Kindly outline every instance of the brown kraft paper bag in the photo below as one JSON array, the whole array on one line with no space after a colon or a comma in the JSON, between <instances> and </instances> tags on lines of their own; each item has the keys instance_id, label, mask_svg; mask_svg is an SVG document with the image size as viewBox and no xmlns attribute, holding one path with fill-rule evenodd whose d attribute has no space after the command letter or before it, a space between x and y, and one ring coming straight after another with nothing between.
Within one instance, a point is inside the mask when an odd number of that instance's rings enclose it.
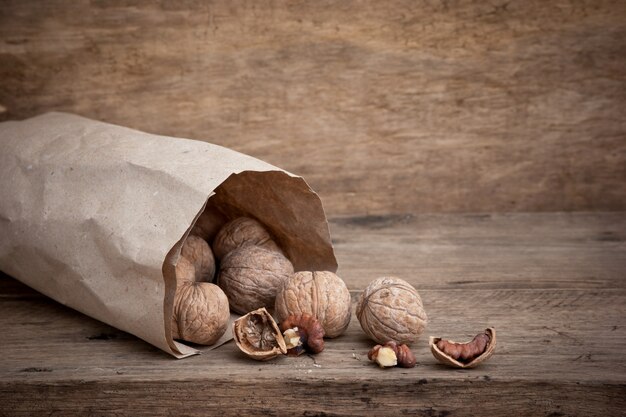
<instances>
[{"instance_id":1,"label":"brown kraft paper bag","mask_svg":"<svg viewBox=\"0 0 626 417\"><path fill-rule=\"evenodd\" d=\"M0 123L0 270L61 303L140 338L178 358L198 353L197 349L172 339L170 325L176 285L174 271L182 243L194 226L209 241L226 221L242 215L253 217L265 224L280 244L296 270L337 270L337 265L321 200L303 179L257 159L222 147L199 141L154 135L69 114L49 113L26 120ZM229 331L214 347L229 339Z\"/></svg>"}]
</instances>

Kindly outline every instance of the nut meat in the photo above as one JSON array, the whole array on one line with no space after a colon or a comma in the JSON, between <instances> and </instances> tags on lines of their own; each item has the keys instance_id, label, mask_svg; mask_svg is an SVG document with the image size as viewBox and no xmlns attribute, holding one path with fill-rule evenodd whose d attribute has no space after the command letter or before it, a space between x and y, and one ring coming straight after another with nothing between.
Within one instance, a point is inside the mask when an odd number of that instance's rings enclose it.
<instances>
[{"instance_id":1,"label":"nut meat","mask_svg":"<svg viewBox=\"0 0 626 417\"><path fill-rule=\"evenodd\" d=\"M356 313L362 328L367 335L378 343L382 344L388 341L394 341L400 344L410 345L418 340L427 325L427 316L423 307L421 298L415 288L402 279L391 277L382 277L371 282L361 295L356 309Z\"/></svg>"},{"instance_id":2,"label":"nut meat","mask_svg":"<svg viewBox=\"0 0 626 417\"><path fill-rule=\"evenodd\" d=\"M218 279L218 284L224 291L228 297L231 308L234 312L241 314L263 307L273 308L277 292L282 286L293 274L293 267L290 261L280 253L255 246L245 246L231 252L225 256L222 262Z\"/></svg>"},{"instance_id":3,"label":"nut meat","mask_svg":"<svg viewBox=\"0 0 626 417\"><path fill-rule=\"evenodd\" d=\"M291 315L280 324L280 328L283 332L284 337L287 347L287 354L290 356L298 356L306 351L316 354L322 352L324 348L324 329L316 318L309 314L299 314Z\"/></svg>"},{"instance_id":4,"label":"nut meat","mask_svg":"<svg viewBox=\"0 0 626 417\"><path fill-rule=\"evenodd\" d=\"M233 325L233 336L236 344L242 352L252 359L265 361L287 352L285 342L277 324L265 308L261 308L245 315L235 321Z\"/></svg>"},{"instance_id":5,"label":"nut meat","mask_svg":"<svg viewBox=\"0 0 626 417\"><path fill-rule=\"evenodd\" d=\"M289 315L305 313L315 316L322 325L325 331L326 337L332 338L341 335L349 325L351 314L351 296L343 280L333 273L326 271L302 271L294 274L284 285L277 294L275 304L275 311L279 321L284 321Z\"/></svg>"},{"instance_id":6,"label":"nut meat","mask_svg":"<svg viewBox=\"0 0 626 417\"><path fill-rule=\"evenodd\" d=\"M496 333L494 328L488 328L483 332L474 337L472 341L464 343L459 343L434 337L431 337L429 342L432 353L438 361L447 365L458 368L472 368L485 361L492 356L495 351L496 343Z\"/></svg>"},{"instance_id":7,"label":"nut meat","mask_svg":"<svg viewBox=\"0 0 626 417\"><path fill-rule=\"evenodd\" d=\"M220 260L233 250L250 245L258 246L273 251L282 252L267 230L261 223L254 219L246 217L239 217L225 224L214 238L212 247L215 255Z\"/></svg>"},{"instance_id":8,"label":"nut meat","mask_svg":"<svg viewBox=\"0 0 626 417\"><path fill-rule=\"evenodd\" d=\"M376 363L382 368L398 366L405 368L413 368L416 364L416 358L408 346L404 344L400 345L393 341L389 341L383 345L377 345L368 352L368 358L372 361Z\"/></svg>"}]
</instances>

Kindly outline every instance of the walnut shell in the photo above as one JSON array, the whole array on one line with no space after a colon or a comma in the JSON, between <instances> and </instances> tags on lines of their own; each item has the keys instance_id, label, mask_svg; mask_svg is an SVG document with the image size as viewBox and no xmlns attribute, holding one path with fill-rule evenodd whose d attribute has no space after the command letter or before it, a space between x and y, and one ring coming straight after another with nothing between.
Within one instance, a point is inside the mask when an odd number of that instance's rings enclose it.
<instances>
[{"instance_id":1,"label":"walnut shell","mask_svg":"<svg viewBox=\"0 0 626 417\"><path fill-rule=\"evenodd\" d=\"M431 352L438 361L444 364L457 368L473 368L490 358L495 351L496 343L496 333L495 328L489 328L484 331L489 337L489 341L483 353L468 362L464 362L455 359L448 355L437 347L437 344L442 338L431 336L429 341ZM453 341L449 340L449 342L456 343Z\"/></svg>"},{"instance_id":2,"label":"walnut shell","mask_svg":"<svg viewBox=\"0 0 626 417\"><path fill-rule=\"evenodd\" d=\"M181 249L181 256L176 265L176 275L178 286L186 281L205 282L211 282L214 276L216 267L214 257L209 245L204 239L194 235L188 236Z\"/></svg>"},{"instance_id":3,"label":"walnut shell","mask_svg":"<svg viewBox=\"0 0 626 417\"><path fill-rule=\"evenodd\" d=\"M239 217L225 224L220 230L213 240L213 250L216 257L220 260L230 252L241 247L252 245L259 246L272 251L282 252L267 230L261 223L254 219L246 217Z\"/></svg>"},{"instance_id":4,"label":"walnut shell","mask_svg":"<svg viewBox=\"0 0 626 417\"><path fill-rule=\"evenodd\" d=\"M404 280L393 277L383 277L372 281L361 295L356 308L356 313L362 328L367 335L378 343L382 344L392 340L400 344L405 344L409 345L417 341L427 325L427 316L424 310L421 299L416 289Z\"/></svg>"},{"instance_id":5,"label":"walnut shell","mask_svg":"<svg viewBox=\"0 0 626 417\"><path fill-rule=\"evenodd\" d=\"M233 324L233 337L240 350L250 358L263 361L271 359L281 354L286 354L287 351L284 339L275 321L265 308L260 308L245 315L236 320Z\"/></svg>"},{"instance_id":6,"label":"walnut shell","mask_svg":"<svg viewBox=\"0 0 626 417\"><path fill-rule=\"evenodd\" d=\"M349 290L343 280L334 273L327 271L302 271L296 273L285 283L276 296L275 311L279 322L284 321L289 315L306 313L315 316L324 328L326 337L332 338L341 335L348 327L351 317L351 298Z\"/></svg>"},{"instance_id":7,"label":"walnut shell","mask_svg":"<svg viewBox=\"0 0 626 417\"><path fill-rule=\"evenodd\" d=\"M217 285L204 282L188 282L179 286L176 291L172 321L172 336L176 339L182 339L189 342L207 345L215 343L226 331L230 316L227 297Z\"/></svg>"},{"instance_id":8,"label":"walnut shell","mask_svg":"<svg viewBox=\"0 0 626 417\"><path fill-rule=\"evenodd\" d=\"M275 299L277 293L285 281L289 279L294 273L293 267L290 261L280 253L255 246L244 246L227 254L222 261L217 283L224 291L228 297L231 309L235 312L241 314L263 307L273 309Z\"/></svg>"},{"instance_id":9,"label":"walnut shell","mask_svg":"<svg viewBox=\"0 0 626 417\"><path fill-rule=\"evenodd\" d=\"M203 213L198 218L190 233L208 241L218 233L223 224L227 222L227 218L209 202Z\"/></svg>"}]
</instances>

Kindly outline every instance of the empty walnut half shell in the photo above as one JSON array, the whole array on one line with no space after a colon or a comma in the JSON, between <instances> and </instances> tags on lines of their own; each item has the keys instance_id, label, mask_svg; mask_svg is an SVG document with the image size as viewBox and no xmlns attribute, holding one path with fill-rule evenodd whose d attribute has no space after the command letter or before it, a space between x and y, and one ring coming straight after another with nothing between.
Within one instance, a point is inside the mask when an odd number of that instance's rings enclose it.
<instances>
[{"instance_id":1,"label":"empty walnut half shell","mask_svg":"<svg viewBox=\"0 0 626 417\"><path fill-rule=\"evenodd\" d=\"M252 359L263 361L271 359L281 354L286 354L287 350L283 336L276 323L272 317L265 308L260 308L245 315L236 320L233 325L233 336L236 344L242 352Z\"/></svg>"},{"instance_id":2,"label":"empty walnut half shell","mask_svg":"<svg viewBox=\"0 0 626 417\"><path fill-rule=\"evenodd\" d=\"M471 368L475 367L492 356L495 351L496 343L496 332L494 328L487 328L484 332L477 335L471 342L460 343L431 336L429 342L432 354L440 362L447 365L458 368Z\"/></svg>"}]
</instances>

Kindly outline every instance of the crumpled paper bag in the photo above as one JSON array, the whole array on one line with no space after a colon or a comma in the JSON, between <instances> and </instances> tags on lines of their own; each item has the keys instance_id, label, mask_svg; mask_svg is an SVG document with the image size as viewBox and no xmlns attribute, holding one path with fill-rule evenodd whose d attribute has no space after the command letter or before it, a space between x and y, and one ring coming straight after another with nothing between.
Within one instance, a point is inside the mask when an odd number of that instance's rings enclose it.
<instances>
[{"instance_id":1,"label":"crumpled paper bag","mask_svg":"<svg viewBox=\"0 0 626 417\"><path fill-rule=\"evenodd\" d=\"M26 120L0 123L0 270L65 305L134 335L178 358L198 353L197 349L172 340L170 325L175 287L174 267L178 259L182 243L196 222L209 241L224 222L240 215L255 217L267 226L285 250L296 270L336 270L337 266L321 201L303 179L257 159L222 147L199 141L154 135L69 114L49 113ZM227 333L216 346L231 337Z\"/></svg>"}]
</instances>

